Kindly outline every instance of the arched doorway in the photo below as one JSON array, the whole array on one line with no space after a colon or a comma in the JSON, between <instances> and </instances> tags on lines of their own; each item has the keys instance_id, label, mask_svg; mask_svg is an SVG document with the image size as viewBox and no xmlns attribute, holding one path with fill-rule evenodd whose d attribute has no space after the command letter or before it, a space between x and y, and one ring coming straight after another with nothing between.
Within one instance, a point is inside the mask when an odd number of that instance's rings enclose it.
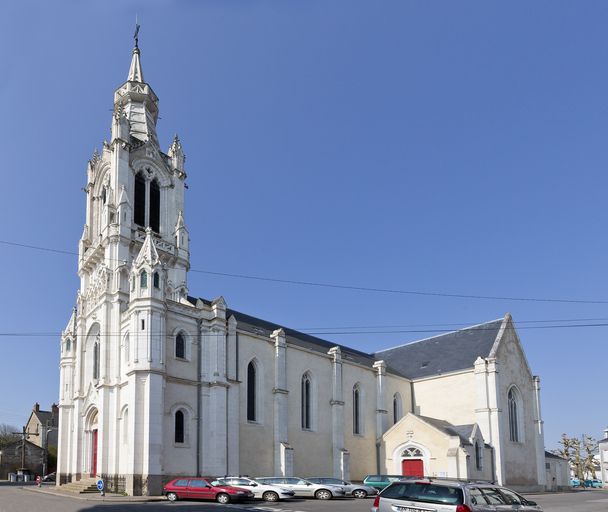
<instances>
[{"instance_id":1,"label":"arched doorway","mask_svg":"<svg viewBox=\"0 0 608 512\"><path fill-rule=\"evenodd\" d=\"M96 476L98 468L98 412L96 408L92 408L86 416L85 429L85 434L87 441L85 445L85 459L84 472L88 472L92 476Z\"/></svg>"},{"instance_id":2,"label":"arched doorway","mask_svg":"<svg viewBox=\"0 0 608 512\"><path fill-rule=\"evenodd\" d=\"M402 475L407 476L424 477L424 455L420 449L415 447L409 447L404 449L401 455L401 469Z\"/></svg>"}]
</instances>

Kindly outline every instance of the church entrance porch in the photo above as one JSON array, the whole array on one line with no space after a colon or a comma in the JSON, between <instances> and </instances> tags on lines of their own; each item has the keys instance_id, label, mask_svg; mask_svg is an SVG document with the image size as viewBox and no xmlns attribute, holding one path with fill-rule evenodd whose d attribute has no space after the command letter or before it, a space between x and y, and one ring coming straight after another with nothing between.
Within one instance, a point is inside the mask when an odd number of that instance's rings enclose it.
<instances>
[{"instance_id":1,"label":"church entrance porch","mask_svg":"<svg viewBox=\"0 0 608 512\"><path fill-rule=\"evenodd\" d=\"M99 465L99 449L98 451L99 443L98 412L96 408L92 407L85 416L84 429L84 441L82 449L82 471L83 477L89 476L93 477L97 476Z\"/></svg>"},{"instance_id":2,"label":"church entrance porch","mask_svg":"<svg viewBox=\"0 0 608 512\"><path fill-rule=\"evenodd\" d=\"M91 455L92 462L90 471L91 475L97 475L97 458L98 436L98 429L94 429L92 432L92 457Z\"/></svg>"}]
</instances>

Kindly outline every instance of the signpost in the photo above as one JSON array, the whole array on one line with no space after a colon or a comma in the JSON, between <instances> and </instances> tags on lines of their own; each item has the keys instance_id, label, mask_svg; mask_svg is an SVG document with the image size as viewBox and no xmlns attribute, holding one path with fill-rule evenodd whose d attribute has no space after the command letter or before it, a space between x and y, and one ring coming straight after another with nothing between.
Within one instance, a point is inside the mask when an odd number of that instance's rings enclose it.
<instances>
[{"instance_id":1,"label":"signpost","mask_svg":"<svg viewBox=\"0 0 608 512\"><path fill-rule=\"evenodd\" d=\"M99 479L97 482L97 488L100 492L101 496L105 496L104 489L104 483L102 479Z\"/></svg>"}]
</instances>

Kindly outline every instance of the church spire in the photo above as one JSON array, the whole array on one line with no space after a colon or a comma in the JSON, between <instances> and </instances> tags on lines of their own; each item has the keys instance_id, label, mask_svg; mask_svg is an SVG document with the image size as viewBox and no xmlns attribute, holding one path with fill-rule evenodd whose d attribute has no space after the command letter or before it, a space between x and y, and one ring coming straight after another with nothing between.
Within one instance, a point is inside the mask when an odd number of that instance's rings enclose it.
<instances>
[{"instance_id":1,"label":"church spire","mask_svg":"<svg viewBox=\"0 0 608 512\"><path fill-rule=\"evenodd\" d=\"M144 79L140 58L140 50L136 45L132 52L132 58L128 77L128 81L134 82L138 82L143 83Z\"/></svg>"}]
</instances>

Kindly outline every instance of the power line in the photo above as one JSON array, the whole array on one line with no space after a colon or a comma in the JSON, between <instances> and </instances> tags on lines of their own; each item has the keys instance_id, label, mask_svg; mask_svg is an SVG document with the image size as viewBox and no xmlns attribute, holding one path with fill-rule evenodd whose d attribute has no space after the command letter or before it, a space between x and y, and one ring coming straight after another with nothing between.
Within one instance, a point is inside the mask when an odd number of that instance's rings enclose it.
<instances>
[{"instance_id":1,"label":"power line","mask_svg":"<svg viewBox=\"0 0 608 512\"><path fill-rule=\"evenodd\" d=\"M397 329L395 330L369 331L318 331L302 333L313 336L320 335L355 335L378 334L409 334L431 333L429 334L460 332L446 329ZM585 328L608 327L608 323L596 323L594 324L549 325L540 325L516 327L517 330L536 329L555 329L578 328ZM60 337L62 332L0 332L0 337ZM109 333L98 333L94 336L105 337L116 337L125 336L128 332ZM496 331L497 327L481 327L476 326L469 329L461 329L464 330L487 331ZM174 334L151 332L150 336L159 336L169 338L173 338ZM198 332L179 331L189 336L198 336ZM270 332L269 328L261 330Z\"/></svg>"},{"instance_id":2,"label":"power line","mask_svg":"<svg viewBox=\"0 0 608 512\"><path fill-rule=\"evenodd\" d=\"M528 302L551 303L588 304L608 304L608 300L571 299L553 298L525 297L490 295L469 294L440 292L433 292L361 286L298 280L276 278L234 273L220 272L198 269L190 269L190 272L225 277L304 286L370 292L392 294L452 298ZM0 240L0 244L69 255L79 255L75 252ZM125 260L113 260L123 262Z\"/></svg>"}]
</instances>

